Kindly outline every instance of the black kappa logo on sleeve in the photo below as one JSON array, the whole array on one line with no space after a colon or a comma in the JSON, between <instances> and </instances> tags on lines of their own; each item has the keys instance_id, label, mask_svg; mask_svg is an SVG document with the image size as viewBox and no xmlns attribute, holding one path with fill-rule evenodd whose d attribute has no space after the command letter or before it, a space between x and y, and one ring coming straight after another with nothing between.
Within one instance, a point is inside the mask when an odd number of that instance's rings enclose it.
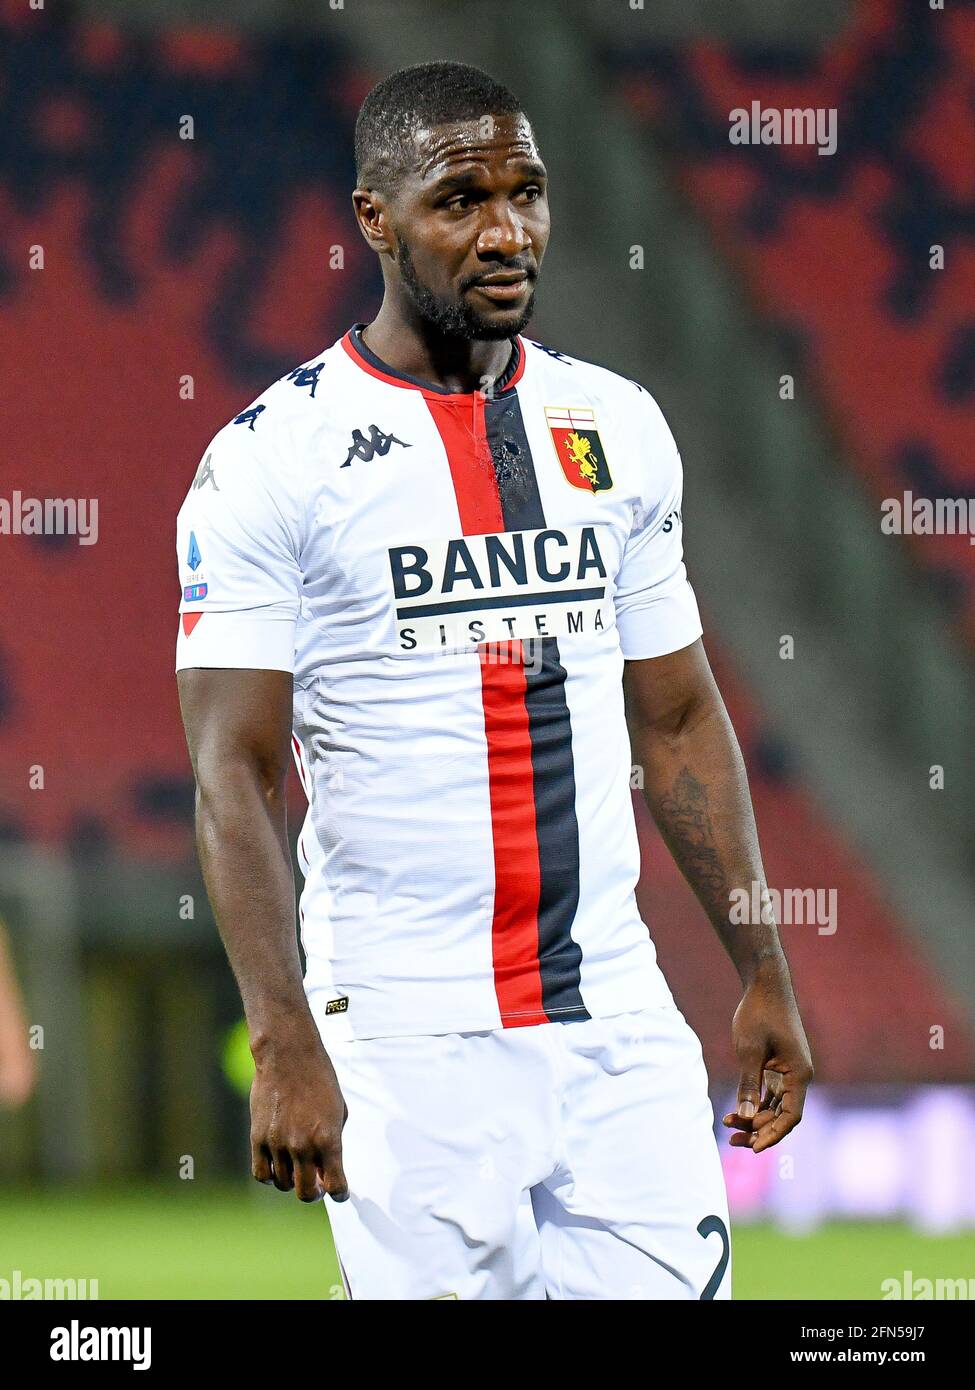
<instances>
[{"instance_id":1,"label":"black kappa logo on sleeve","mask_svg":"<svg viewBox=\"0 0 975 1390\"><path fill-rule=\"evenodd\" d=\"M371 424L369 428L370 438L366 439L358 428L353 431L351 444L346 458L341 467L348 467L355 457L363 461L370 461L378 454L383 457L387 454L394 443L405 448L413 447L408 443L398 439L395 435L383 433L376 424Z\"/></svg>"},{"instance_id":2,"label":"black kappa logo on sleeve","mask_svg":"<svg viewBox=\"0 0 975 1390\"><path fill-rule=\"evenodd\" d=\"M263 404L258 404L235 417L233 421L234 425L246 424L249 430L254 432L255 423L259 416L267 407Z\"/></svg>"}]
</instances>

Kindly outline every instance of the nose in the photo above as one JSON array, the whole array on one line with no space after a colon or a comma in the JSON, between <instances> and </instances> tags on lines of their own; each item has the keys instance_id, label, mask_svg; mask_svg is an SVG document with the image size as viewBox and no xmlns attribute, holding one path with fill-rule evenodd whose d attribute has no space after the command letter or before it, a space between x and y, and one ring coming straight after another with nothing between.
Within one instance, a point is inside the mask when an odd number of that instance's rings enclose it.
<instances>
[{"instance_id":1,"label":"nose","mask_svg":"<svg viewBox=\"0 0 975 1390\"><path fill-rule=\"evenodd\" d=\"M506 202L496 209L488 224L481 231L478 237L476 250L478 255L487 259L511 259L531 247L531 239L516 209Z\"/></svg>"}]
</instances>

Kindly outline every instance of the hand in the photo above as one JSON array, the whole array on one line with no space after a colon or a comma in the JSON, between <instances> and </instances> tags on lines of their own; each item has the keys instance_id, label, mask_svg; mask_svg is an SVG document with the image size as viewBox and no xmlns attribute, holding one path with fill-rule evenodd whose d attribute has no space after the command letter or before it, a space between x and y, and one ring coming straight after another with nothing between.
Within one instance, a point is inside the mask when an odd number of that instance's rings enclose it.
<instances>
[{"instance_id":1,"label":"hand","mask_svg":"<svg viewBox=\"0 0 975 1390\"><path fill-rule=\"evenodd\" d=\"M814 1076L807 1038L799 1014L785 963L756 978L747 988L733 1018L733 1041L740 1068L737 1111L723 1117L724 1126L741 1131L730 1136L730 1146L749 1147L757 1153L776 1144L800 1122L807 1089Z\"/></svg>"},{"instance_id":2,"label":"hand","mask_svg":"<svg viewBox=\"0 0 975 1390\"><path fill-rule=\"evenodd\" d=\"M300 1047L261 1047L256 1058L256 1073L250 1094L252 1174L257 1181L274 1184L280 1191L294 1190L300 1201L310 1202L321 1199L327 1193L336 1201L346 1201L350 1194L343 1168L341 1136L348 1112L331 1062L317 1037Z\"/></svg>"}]
</instances>

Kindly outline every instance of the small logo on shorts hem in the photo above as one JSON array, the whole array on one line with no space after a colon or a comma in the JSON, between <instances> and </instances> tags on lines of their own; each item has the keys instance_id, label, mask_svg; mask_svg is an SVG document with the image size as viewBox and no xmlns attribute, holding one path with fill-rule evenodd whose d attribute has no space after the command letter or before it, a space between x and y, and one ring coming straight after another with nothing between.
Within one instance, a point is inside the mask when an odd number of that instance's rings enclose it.
<instances>
[{"instance_id":1,"label":"small logo on shorts hem","mask_svg":"<svg viewBox=\"0 0 975 1390\"><path fill-rule=\"evenodd\" d=\"M349 998L346 996L331 1000L326 1003L325 1011L326 1015L341 1013L348 1011L349 1002Z\"/></svg>"}]
</instances>

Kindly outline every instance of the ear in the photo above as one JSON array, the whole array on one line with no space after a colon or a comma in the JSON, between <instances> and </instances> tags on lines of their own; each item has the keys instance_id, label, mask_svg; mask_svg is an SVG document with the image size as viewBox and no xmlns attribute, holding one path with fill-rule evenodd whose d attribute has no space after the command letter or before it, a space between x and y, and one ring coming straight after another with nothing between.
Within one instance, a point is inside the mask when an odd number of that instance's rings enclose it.
<instances>
[{"instance_id":1,"label":"ear","mask_svg":"<svg viewBox=\"0 0 975 1390\"><path fill-rule=\"evenodd\" d=\"M381 193L373 189L358 187L353 191L352 198L357 224L368 246L379 254L392 254L395 250L395 237L390 230L388 213L385 199Z\"/></svg>"}]
</instances>

